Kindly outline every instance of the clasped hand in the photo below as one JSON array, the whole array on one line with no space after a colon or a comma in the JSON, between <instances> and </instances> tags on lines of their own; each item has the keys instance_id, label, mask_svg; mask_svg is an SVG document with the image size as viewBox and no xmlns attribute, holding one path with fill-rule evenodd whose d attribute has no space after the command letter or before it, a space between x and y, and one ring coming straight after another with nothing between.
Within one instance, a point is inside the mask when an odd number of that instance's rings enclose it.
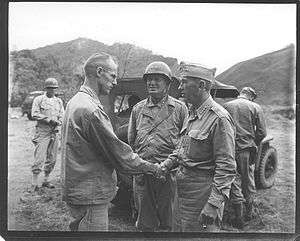
<instances>
[{"instance_id":1,"label":"clasped hand","mask_svg":"<svg viewBox=\"0 0 300 241\"><path fill-rule=\"evenodd\" d=\"M156 166L156 170L154 174L155 177L159 179L166 180L165 174L166 175L168 170L167 169L163 163L159 164L157 163L153 164Z\"/></svg>"},{"instance_id":2,"label":"clasped hand","mask_svg":"<svg viewBox=\"0 0 300 241\"><path fill-rule=\"evenodd\" d=\"M60 124L59 122L52 119L50 119L49 123L50 125L55 127Z\"/></svg>"}]
</instances>

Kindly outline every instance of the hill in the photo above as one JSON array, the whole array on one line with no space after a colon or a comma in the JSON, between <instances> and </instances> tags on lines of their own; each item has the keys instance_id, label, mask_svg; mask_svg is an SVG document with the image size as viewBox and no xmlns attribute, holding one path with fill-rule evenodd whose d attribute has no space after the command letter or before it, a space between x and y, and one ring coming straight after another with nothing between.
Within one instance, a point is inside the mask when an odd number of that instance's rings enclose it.
<instances>
[{"instance_id":1,"label":"hill","mask_svg":"<svg viewBox=\"0 0 300 241\"><path fill-rule=\"evenodd\" d=\"M258 97L257 101L262 104L269 105L292 105L294 100L295 84L295 46L292 44L282 49L248 60L239 63L233 66L216 77L216 79L224 83L235 85L240 91L242 87L248 86L252 87L258 92Z\"/></svg>"},{"instance_id":2,"label":"hill","mask_svg":"<svg viewBox=\"0 0 300 241\"><path fill-rule=\"evenodd\" d=\"M82 65L87 58L92 54L100 51L104 51L117 57L119 66L118 73L118 77L137 77L142 75L147 65L153 61L162 61L168 64L174 72L178 64L177 59L153 54L151 50L144 49L131 44L123 43L116 43L112 45L107 45L97 41L85 38L79 38L71 41L55 44L31 50L12 51L10 54L10 83L9 83L10 103L11 107L20 106L27 94L32 91L37 90L41 90L45 79L51 76L57 78L60 83L61 89L65 94L65 100L68 101L78 90L82 82ZM294 93L295 71L295 48L293 44L286 47L286 48L238 63L216 77L220 81L224 83L234 85L240 89L245 86L250 86L256 89L259 97L257 101L264 104L285 105L289 105L293 102L292 98Z\"/></svg>"},{"instance_id":3,"label":"hill","mask_svg":"<svg viewBox=\"0 0 300 241\"><path fill-rule=\"evenodd\" d=\"M173 69L178 65L176 58L165 57L161 55L155 55L149 50L125 43L116 43L112 45L106 45L97 41L85 38L79 38L74 40L62 43L58 43L31 50L14 51L10 53L10 70L10 89L11 97L10 102L11 106L20 106L25 97L29 92L42 89L44 80L50 76L58 79L67 101L77 90L82 82L82 65L87 58L94 53L104 51L116 57L119 65L118 74L119 77L134 77L141 76L147 65L153 61L162 61L166 63Z\"/></svg>"}]
</instances>

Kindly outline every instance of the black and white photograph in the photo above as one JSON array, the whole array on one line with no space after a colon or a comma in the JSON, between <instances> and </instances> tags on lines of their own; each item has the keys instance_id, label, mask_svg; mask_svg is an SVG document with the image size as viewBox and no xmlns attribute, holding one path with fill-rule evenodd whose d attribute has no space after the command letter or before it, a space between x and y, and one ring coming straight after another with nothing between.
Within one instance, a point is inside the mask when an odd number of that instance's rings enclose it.
<instances>
[{"instance_id":1,"label":"black and white photograph","mask_svg":"<svg viewBox=\"0 0 300 241\"><path fill-rule=\"evenodd\" d=\"M264 234L292 234L296 232L296 82L297 4L248 3L114 2L8 2L8 48L7 211L7 231L34 231L63 232L80 236L80 232L131 233L141 238L144 232L155 237L170 235L175 232L182 234L222 233L235 235Z\"/></svg>"}]
</instances>

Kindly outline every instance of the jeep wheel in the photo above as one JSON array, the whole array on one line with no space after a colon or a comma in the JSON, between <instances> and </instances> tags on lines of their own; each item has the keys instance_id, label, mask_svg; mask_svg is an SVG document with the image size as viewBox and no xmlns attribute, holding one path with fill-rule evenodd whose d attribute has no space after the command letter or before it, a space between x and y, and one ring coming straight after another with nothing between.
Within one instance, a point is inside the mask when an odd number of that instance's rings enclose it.
<instances>
[{"instance_id":1,"label":"jeep wheel","mask_svg":"<svg viewBox=\"0 0 300 241\"><path fill-rule=\"evenodd\" d=\"M277 171L278 161L277 152L275 148L273 147L269 147L269 148L263 151L260 158L259 166L258 170L256 174L256 183L259 189L260 188L269 188L273 186L274 185L275 177Z\"/></svg>"}]
</instances>

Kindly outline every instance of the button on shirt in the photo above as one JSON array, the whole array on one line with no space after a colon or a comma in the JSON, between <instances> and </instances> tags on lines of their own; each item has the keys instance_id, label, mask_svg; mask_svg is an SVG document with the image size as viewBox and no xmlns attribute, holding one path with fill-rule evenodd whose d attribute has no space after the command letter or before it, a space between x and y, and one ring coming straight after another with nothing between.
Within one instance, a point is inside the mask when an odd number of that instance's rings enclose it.
<instances>
[{"instance_id":1,"label":"button on shirt","mask_svg":"<svg viewBox=\"0 0 300 241\"><path fill-rule=\"evenodd\" d=\"M153 163L159 163L163 161L173 152L177 145L180 131L188 115L188 110L184 103L168 95L155 105L152 101L150 97L142 101L135 105L131 114L128 130L128 137L129 143L138 154L144 159Z\"/></svg>"},{"instance_id":2,"label":"button on shirt","mask_svg":"<svg viewBox=\"0 0 300 241\"><path fill-rule=\"evenodd\" d=\"M165 162L169 167L173 165L177 162L184 167L189 168L211 171L214 175L212 192L209 199L210 203L218 207L220 206L224 199L229 197L229 193L232 181L233 181L236 173L235 150L235 132L233 122L231 117L227 111L210 97L196 110L191 110L189 117L181 132L181 140L177 150L172 153Z\"/></svg>"}]
</instances>

